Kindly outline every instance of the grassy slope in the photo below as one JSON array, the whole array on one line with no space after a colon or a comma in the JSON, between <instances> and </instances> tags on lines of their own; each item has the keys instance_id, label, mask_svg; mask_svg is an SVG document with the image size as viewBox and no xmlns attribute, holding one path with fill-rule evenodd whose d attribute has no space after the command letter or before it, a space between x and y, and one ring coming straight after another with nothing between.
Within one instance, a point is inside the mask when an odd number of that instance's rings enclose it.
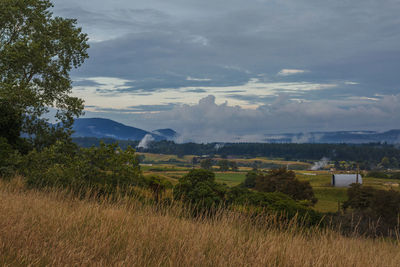
<instances>
[{"instance_id":1,"label":"grassy slope","mask_svg":"<svg viewBox=\"0 0 400 267\"><path fill-rule=\"evenodd\" d=\"M220 220L200 220L184 219L180 216L176 216L176 208L164 208L156 210L152 207L140 205L137 201L123 201L111 204L106 201L99 203L86 200L77 200L58 192L43 193L32 191L24 191L21 187L0 182L0 265L19 266L31 265L38 266L83 265L120 266L270 266L397 266L400 261L399 244L380 240L371 240L360 238L346 238L332 232L320 232L315 230L307 234L293 228L278 230L265 227L255 227L247 221L234 215L225 213Z\"/></svg>"}]
</instances>

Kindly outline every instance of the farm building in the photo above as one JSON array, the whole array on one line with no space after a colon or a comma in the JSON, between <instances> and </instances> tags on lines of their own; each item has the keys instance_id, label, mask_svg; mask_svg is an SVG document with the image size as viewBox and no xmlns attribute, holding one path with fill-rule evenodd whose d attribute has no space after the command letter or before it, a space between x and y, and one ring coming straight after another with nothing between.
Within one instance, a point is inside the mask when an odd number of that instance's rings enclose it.
<instances>
[{"instance_id":1,"label":"farm building","mask_svg":"<svg viewBox=\"0 0 400 267\"><path fill-rule=\"evenodd\" d=\"M331 182L332 186L337 187L348 187L353 183L358 183L362 184L362 176L359 174L334 174L333 173Z\"/></svg>"}]
</instances>

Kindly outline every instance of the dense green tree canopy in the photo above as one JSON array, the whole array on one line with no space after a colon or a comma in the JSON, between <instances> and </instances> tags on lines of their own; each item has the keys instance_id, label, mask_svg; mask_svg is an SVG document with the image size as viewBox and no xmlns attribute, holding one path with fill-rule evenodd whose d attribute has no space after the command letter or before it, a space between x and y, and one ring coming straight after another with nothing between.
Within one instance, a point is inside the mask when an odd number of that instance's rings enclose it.
<instances>
[{"instance_id":1,"label":"dense green tree canopy","mask_svg":"<svg viewBox=\"0 0 400 267\"><path fill-rule=\"evenodd\" d=\"M64 130L71 127L74 117L81 115L83 108L83 101L71 95L71 81L69 73L72 69L80 66L88 56L87 51L89 45L87 44L88 38L77 25L76 20L56 17L51 13L52 3L48 0L1 0L0 5L0 105L11 105L15 114L11 114L8 118L17 118L21 125L12 125L13 131L21 129L21 131L31 138L32 143L38 148L46 146L62 136L68 136L69 132ZM57 126L51 126L44 117L51 109L55 110ZM11 123L6 121L1 123L1 127ZM0 132L3 136L3 128Z\"/></svg>"},{"instance_id":2,"label":"dense green tree canopy","mask_svg":"<svg viewBox=\"0 0 400 267\"><path fill-rule=\"evenodd\" d=\"M218 161L218 164L220 171L228 171L230 166L229 163L229 161L225 159Z\"/></svg>"},{"instance_id":3,"label":"dense green tree canopy","mask_svg":"<svg viewBox=\"0 0 400 267\"><path fill-rule=\"evenodd\" d=\"M201 160L200 165L202 169L210 170L212 167L213 163L212 159L209 158Z\"/></svg>"},{"instance_id":4,"label":"dense green tree canopy","mask_svg":"<svg viewBox=\"0 0 400 267\"><path fill-rule=\"evenodd\" d=\"M209 210L223 204L225 195L227 188L223 185L215 182L215 174L210 171L202 169L194 169L180 179L178 184L175 187L173 193L175 199L184 201L185 202L194 205L195 209L202 210Z\"/></svg>"},{"instance_id":5,"label":"dense green tree canopy","mask_svg":"<svg viewBox=\"0 0 400 267\"><path fill-rule=\"evenodd\" d=\"M318 200L314 196L313 189L308 181L299 181L293 171L289 171L285 168L281 168L279 169L274 169L270 170L267 174L258 173L256 178L255 185L255 189L262 192L281 192L288 195L296 200L308 200L314 203Z\"/></svg>"}]
</instances>

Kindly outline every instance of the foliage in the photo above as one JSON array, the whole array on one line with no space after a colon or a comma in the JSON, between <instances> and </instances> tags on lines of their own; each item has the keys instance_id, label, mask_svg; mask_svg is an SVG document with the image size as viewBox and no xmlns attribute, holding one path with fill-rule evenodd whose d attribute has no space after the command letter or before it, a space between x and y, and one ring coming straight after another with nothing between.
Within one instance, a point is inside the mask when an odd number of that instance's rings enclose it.
<instances>
[{"instance_id":1,"label":"foliage","mask_svg":"<svg viewBox=\"0 0 400 267\"><path fill-rule=\"evenodd\" d=\"M314 193L310 184L308 181L299 181L293 171L289 171L285 168L281 168L279 169L274 169L270 170L267 174L258 173L255 184L255 190L263 192L281 192L290 196L296 200L308 200L315 204L318 200L314 197Z\"/></svg>"},{"instance_id":2,"label":"foliage","mask_svg":"<svg viewBox=\"0 0 400 267\"><path fill-rule=\"evenodd\" d=\"M165 192L167 188L171 188L173 187L171 183L165 179L162 178L154 175L152 175L145 178L145 182L148 188L152 191L155 202L157 203L159 202L161 198L163 193Z\"/></svg>"},{"instance_id":3,"label":"foliage","mask_svg":"<svg viewBox=\"0 0 400 267\"><path fill-rule=\"evenodd\" d=\"M208 158L207 159L201 160L200 165L202 169L209 170L212 168L213 163L212 159Z\"/></svg>"},{"instance_id":4,"label":"foliage","mask_svg":"<svg viewBox=\"0 0 400 267\"><path fill-rule=\"evenodd\" d=\"M208 211L216 208L223 204L227 187L221 184L215 182L215 174L209 170L199 169L194 169L180 179L178 183L174 188L173 193L175 199L180 200L184 202L192 205L198 211Z\"/></svg>"},{"instance_id":5,"label":"foliage","mask_svg":"<svg viewBox=\"0 0 400 267\"><path fill-rule=\"evenodd\" d=\"M231 161L224 159L218 161L219 170L224 172L229 170L230 168L233 171L237 171L238 169L237 163L235 161Z\"/></svg>"},{"instance_id":6,"label":"foliage","mask_svg":"<svg viewBox=\"0 0 400 267\"><path fill-rule=\"evenodd\" d=\"M75 97L70 96L71 90L71 81L69 73L72 69L80 66L88 56L87 35L82 33L80 28L76 27L77 22L73 19L66 19L54 16L50 10L52 6L49 0L2 0L0 6L0 109L5 109L4 103L7 103L13 107L4 119L0 121L1 128L13 121L6 138L13 145L21 130L39 150L61 139L65 139L69 136L74 117L79 116L83 109L83 101ZM59 123L53 126L43 117L51 108L56 111L55 119Z\"/></svg>"},{"instance_id":7,"label":"foliage","mask_svg":"<svg viewBox=\"0 0 400 267\"><path fill-rule=\"evenodd\" d=\"M363 186L360 184L352 184L348 191L347 190L348 200L343 204L343 208L346 209L350 207L357 210L362 210L370 207L374 192L374 188L367 186Z\"/></svg>"},{"instance_id":8,"label":"foliage","mask_svg":"<svg viewBox=\"0 0 400 267\"><path fill-rule=\"evenodd\" d=\"M392 224L396 224L398 223L397 219L400 214L400 192L392 190L382 190L373 188L368 186L364 186L359 184L352 184L348 191L348 200L343 205L344 209L351 208L358 211L363 211L369 215L377 219L382 218L386 222Z\"/></svg>"},{"instance_id":9,"label":"foliage","mask_svg":"<svg viewBox=\"0 0 400 267\"><path fill-rule=\"evenodd\" d=\"M400 179L400 172L393 172L391 173L390 174L390 179Z\"/></svg>"},{"instance_id":10,"label":"foliage","mask_svg":"<svg viewBox=\"0 0 400 267\"><path fill-rule=\"evenodd\" d=\"M387 169L390 168L398 168L399 166L399 160L395 157L390 158L386 156L385 157L384 156L378 166L381 168Z\"/></svg>"},{"instance_id":11,"label":"foliage","mask_svg":"<svg viewBox=\"0 0 400 267\"><path fill-rule=\"evenodd\" d=\"M384 179L400 179L400 172L396 171L388 171L374 170L367 173L367 177L379 178Z\"/></svg>"},{"instance_id":12,"label":"foliage","mask_svg":"<svg viewBox=\"0 0 400 267\"><path fill-rule=\"evenodd\" d=\"M228 171L230 166L230 164L228 160L224 159L223 160L219 160L218 162L219 170L222 171Z\"/></svg>"},{"instance_id":13,"label":"foliage","mask_svg":"<svg viewBox=\"0 0 400 267\"><path fill-rule=\"evenodd\" d=\"M358 218L361 224L369 224L373 223L377 226L375 230L379 233L387 234L392 230L399 228L400 204L400 192L392 190L382 190L358 184L352 184L348 191L348 200L342 205L345 210L351 208Z\"/></svg>"},{"instance_id":14,"label":"foliage","mask_svg":"<svg viewBox=\"0 0 400 267\"><path fill-rule=\"evenodd\" d=\"M393 145L376 143L366 144L300 144L256 143L227 143L218 149L218 154L223 155L227 155L248 157L252 158L257 157L280 158L287 160L319 160L323 157L327 157L336 162L339 167L339 161L348 162L352 163L347 166L341 166L346 168L355 167L357 162L361 169L372 169L380 164L382 157L389 157L393 163L400 162L400 149ZM210 155L211 158L216 152L215 147L216 143L200 144L191 143L177 144L171 141L161 141L152 143L147 151L151 153L173 154L182 153L186 155ZM138 143L135 141L121 141L121 145L127 143L133 146ZM86 141L84 145L93 144L94 141L79 139L78 142ZM262 166L253 166L259 168ZM275 168L280 166L271 166Z\"/></svg>"},{"instance_id":15,"label":"foliage","mask_svg":"<svg viewBox=\"0 0 400 267\"><path fill-rule=\"evenodd\" d=\"M240 186L236 186L231 188L227 193L227 203L237 205L251 206L256 207L265 208L271 212L277 213L286 218L286 219L290 219L296 216L302 217L303 221L308 224L317 224L322 218L321 214L309 208L307 204L303 204L296 201L287 195L280 192L273 192L269 193L253 191L246 188Z\"/></svg>"},{"instance_id":16,"label":"foliage","mask_svg":"<svg viewBox=\"0 0 400 267\"><path fill-rule=\"evenodd\" d=\"M67 143L57 142L56 144L41 151L34 150L27 155L25 164L24 173L27 179L27 184L32 187L56 187L69 188L76 192L85 192L89 190L99 194L109 194L118 191L125 192L132 186L145 184L141 173L136 153L131 147L124 151L119 148L117 144L106 145L103 143L97 148L93 147L88 149L79 149Z\"/></svg>"},{"instance_id":17,"label":"foliage","mask_svg":"<svg viewBox=\"0 0 400 267\"><path fill-rule=\"evenodd\" d=\"M370 171L367 173L367 177L371 177L378 178L386 179L390 177L385 173L385 172L377 170L372 170L374 171Z\"/></svg>"},{"instance_id":18,"label":"foliage","mask_svg":"<svg viewBox=\"0 0 400 267\"><path fill-rule=\"evenodd\" d=\"M256 184L256 180L258 175L258 172L256 171L251 171L247 173L243 185L248 188L254 188Z\"/></svg>"},{"instance_id":19,"label":"foliage","mask_svg":"<svg viewBox=\"0 0 400 267\"><path fill-rule=\"evenodd\" d=\"M297 215L301 215L306 222L312 224L317 223L321 218L320 214L310 209L308 206L296 201L287 195L279 192L275 192L269 193L252 191L239 185L228 189L225 185L216 183L214 173L207 170L195 169L190 172L181 179L174 189L174 198L193 205L195 212L213 211L217 207L223 205L238 205L255 208L261 211L266 209L267 211L277 213L286 218L292 218Z\"/></svg>"},{"instance_id":20,"label":"foliage","mask_svg":"<svg viewBox=\"0 0 400 267\"><path fill-rule=\"evenodd\" d=\"M238 166L236 162L237 161L231 161L230 160L229 165L232 171L238 171Z\"/></svg>"},{"instance_id":21,"label":"foliage","mask_svg":"<svg viewBox=\"0 0 400 267\"><path fill-rule=\"evenodd\" d=\"M19 166L21 159L21 155L15 150L12 147L7 141L4 137L0 137L0 179L1 177L5 178L9 178L13 176L16 172Z\"/></svg>"},{"instance_id":22,"label":"foliage","mask_svg":"<svg viewBox=\"0 0 400 267\"><path fill-rule=\"evenodd\" d=\"M22 122L22 118L15 109L13 105L3 99L0 99L0 115L1 113L0 122L0 137L5 138L8 143L14 146L18 143L20 135Z\"/></svg>"}]
</instances>

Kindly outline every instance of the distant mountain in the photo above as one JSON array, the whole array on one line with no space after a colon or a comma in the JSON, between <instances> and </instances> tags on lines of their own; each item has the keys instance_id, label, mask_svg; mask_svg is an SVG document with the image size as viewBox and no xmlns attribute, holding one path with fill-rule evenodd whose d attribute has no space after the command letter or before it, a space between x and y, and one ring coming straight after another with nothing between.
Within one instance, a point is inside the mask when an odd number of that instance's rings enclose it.
<instances>
[{"instance_id":1,"label":"distant mountain","mask_svg":"<svg viewBox=\"0 0 400 267\"><path fill-rule=\"evenodd\" d=\"M265 134L262 142L269 143L329 143L334 144L345 143L352 144L375 143L390 143L388 144L400 143L400 130L391 130L386 132L366 131L346 131L324 132L296 133L272 134ZM158 129L151 132L119 123L109 119L99 118L84 118L75 120L73 128L74 132L73 137L84 137L111 138L119 140L125 140L140 141L147 135L153 137L148 140L154 139L155 141L168 140L173 140L180 135L173 130L168 128L164 129Z\"/></svg>"},{"instance_id":2,"label":"distant mountain","mask_svg":"<svg viewBox=\"0 0 400 267\"><path fill-rule=\"evenodd\" d=\"M111 138L119 140L141 140L147 135L151 135L156 141L165 140L170 140L178 134L171 129L162 129L151 132L140 129L122 124L109 119L99 118L84 118L80 119L76 119L74 123L73 129L75 132L72 137L86 137L107 138Z\"/></svg>"},{"instance_id":3,"label":"distant mountain","mask_svg":"<svg viewBox=\"0 0 400 267\"><path fill-rule=\"evenodd\" d=\"M347 131L325 132L296 133L276 134L266 134L265 137L264 142L271 143L334 143L332 144L339 143L359 144L366 143L383 143L385 142L391 144L400 143L400 130L391 130L386 132L366 131Z\"/></svg>"}]
</instances>

